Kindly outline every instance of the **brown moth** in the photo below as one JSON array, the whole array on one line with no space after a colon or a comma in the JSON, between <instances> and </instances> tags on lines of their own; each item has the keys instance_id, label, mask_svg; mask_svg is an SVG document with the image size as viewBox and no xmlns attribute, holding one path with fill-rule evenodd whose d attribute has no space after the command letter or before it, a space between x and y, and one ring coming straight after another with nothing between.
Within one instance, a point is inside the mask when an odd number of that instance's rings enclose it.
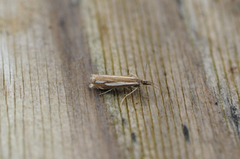
<instances>
[{"instance_id":1,"label":"brown moth","mask_svg":"<svg viewBox=\"0 0 240 159\"><path fill-rule=\"evenodd\" d=\"M89 88L96 89L107 90L109 90L101 94L104 94L112 90L113 89L117 88L132 87L136 87L133 91L128 94L122 99L121 104L127 96L128 96L137 90L140 86L141 85L152 85L152 82L142 79L141 79L136 76L124 76L108 75L104 75L92 74L90 80Z\"/></svg>"}]
</instances>

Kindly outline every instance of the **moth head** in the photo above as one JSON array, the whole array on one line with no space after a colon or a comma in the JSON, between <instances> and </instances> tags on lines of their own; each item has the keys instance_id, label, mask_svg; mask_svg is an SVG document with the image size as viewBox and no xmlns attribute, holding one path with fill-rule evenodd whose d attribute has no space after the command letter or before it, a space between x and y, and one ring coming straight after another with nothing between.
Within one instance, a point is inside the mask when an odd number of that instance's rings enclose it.
<instances>
[{"instance_id":1,"label":"moth head","mask_svg":"<svg viewBox=\"0 0 240 159\"><path fill-rule=\"evenodd\" d=\"M142 82L141 83L144 85L152 85L152 82L150 81L148 81L144 79L140 81Z\"/></svg>"}]
</instances>

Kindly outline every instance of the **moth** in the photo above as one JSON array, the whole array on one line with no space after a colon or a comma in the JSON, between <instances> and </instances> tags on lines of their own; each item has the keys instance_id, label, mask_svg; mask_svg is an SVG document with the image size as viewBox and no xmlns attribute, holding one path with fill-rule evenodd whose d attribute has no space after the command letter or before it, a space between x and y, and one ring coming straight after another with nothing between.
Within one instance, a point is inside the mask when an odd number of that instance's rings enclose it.
<instances>
[{"instance_id":1,"label":"moth","mask_svg":"<svg viewBox=\"0 0 240 159\"><path fill-rule=\"evenodd\" d=\"M128 94L122 99L121 103L121 105L124 100L124 99L133 93L142 85L153 85L153 83L144 79L140 79L139 77L133 75L129 76L125 76L109 75L104 75L92 74L90 78L90 81L89 88L94 89L108 90L102 94L104 94L112 90L113 89L117 88L134 87L135 89Z\"/></svg>"}]
</instances>

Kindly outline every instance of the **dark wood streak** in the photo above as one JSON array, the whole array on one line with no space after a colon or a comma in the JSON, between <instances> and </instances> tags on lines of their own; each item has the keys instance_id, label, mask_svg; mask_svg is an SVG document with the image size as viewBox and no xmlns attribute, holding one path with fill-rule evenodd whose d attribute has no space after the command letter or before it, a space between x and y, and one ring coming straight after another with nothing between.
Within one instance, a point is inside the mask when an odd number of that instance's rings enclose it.
<instances>
[{"instance_id":1,"label":"dark wood streak","mask_svg":"<svg viewBox=\"0 0 240 159\"><path fill-rule=\"evenodd\" d=\"M79 3L71 3L71 1L59 0L51 0L51 24L54 36L54 42L59 51L58 53L60 57L62 65L62 73L64 84L66 99L69 106L69 115L72 132L73 153L75 158L81 156L83 153L94 158L98 157L103 158L117 158L119 154L116 144L116 140L114 137L114 132L111 127L107 124L106 117L106 109L99 100L99 97L89 92L88 85L90 74L92 71L92 66L90 57L85 40L83 32L82 16L79 10ZM83 151L87 148L83 145L86 143L92 145L91 152L88 148L89 153ZM84 96L84 101L79 101L78 96ZM91 137L86 141L83 139L86 135ZM80 86L84 88L84 90L79 90ZM80 121L83 122L81 125ZM96 156L97 154L101 156ZM80 139L79 133L81 137Z\"/></svg>"}]
</instances>

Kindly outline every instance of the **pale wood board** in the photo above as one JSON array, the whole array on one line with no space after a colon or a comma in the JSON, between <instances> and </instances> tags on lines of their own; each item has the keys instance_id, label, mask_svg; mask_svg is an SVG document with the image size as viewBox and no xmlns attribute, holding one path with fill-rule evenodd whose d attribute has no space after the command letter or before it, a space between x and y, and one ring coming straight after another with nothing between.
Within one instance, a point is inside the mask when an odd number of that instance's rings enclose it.
<instances>
[{"instance_id":1,"label":"pale wood board","mask_svg":"<svg viewBox=\"0 0 240 159\"><path fill-rule=\"evenodd\" d=\"M211 159L238 159L240 155L240 116L239 112L240 74L240 5L239 1L219 0L200 1L190 0L178 0L174 1L164 0L0 0L0 158L26 159L41 158L76 158L97 159L129 158L194 159L202 158ZM144 78L153 82L159 89L149 86L143 86L120 105L121 101L130 89L118 89L101 96L99 90L92 90L88 88L89 78L92 73L96 74L123 75L135 74L140 78Z\"/></svg>"}]
</instances>

